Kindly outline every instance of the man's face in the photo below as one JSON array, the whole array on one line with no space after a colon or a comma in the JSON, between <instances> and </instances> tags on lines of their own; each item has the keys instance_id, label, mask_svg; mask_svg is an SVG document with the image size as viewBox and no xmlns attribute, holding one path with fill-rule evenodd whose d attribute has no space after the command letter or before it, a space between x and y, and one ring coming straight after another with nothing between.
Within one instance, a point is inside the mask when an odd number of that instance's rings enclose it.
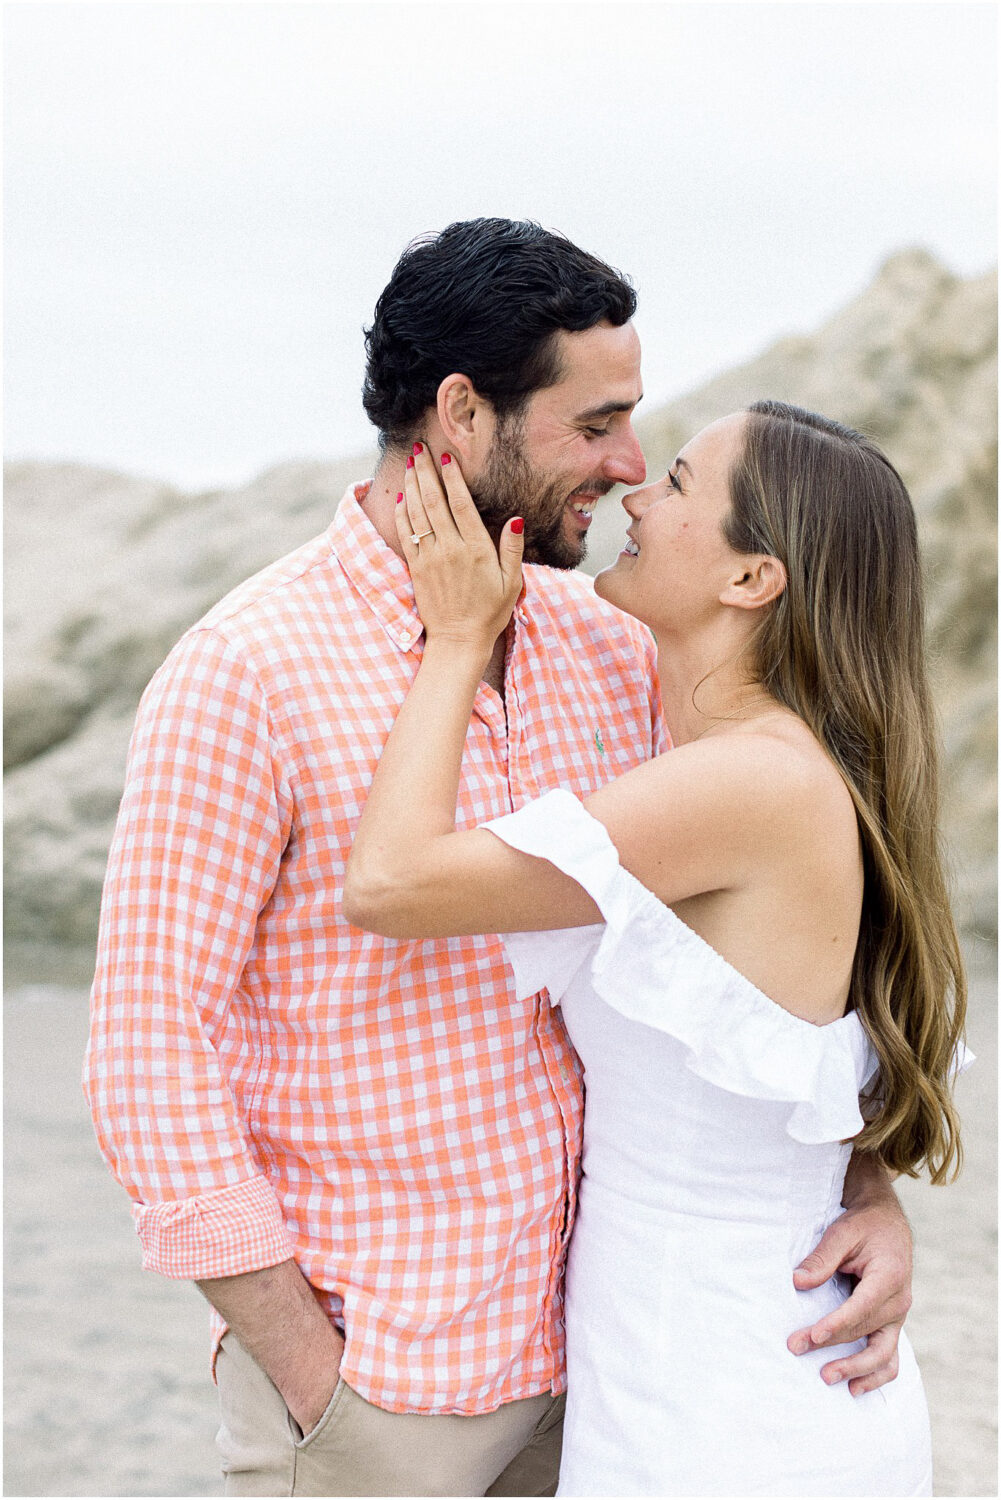
<instances>
[{"instance_id":1,"label":"man's face","mask_svg":"<svg viewBox=\"0 0 1001 1500\"><path fill-rule=\"evenodd\" d=\"M639 341L631 322L619 327L604 323L579 333L561 331L557 336L563 376L556 385L534 392L517 418L499 422L483 469L469 487L486 526L496 536L508 518L521 514L525 520L525 561L569 569L577 566L585 555L587 533L595 503L617 483L639 485L645 477L645 463L631 424L631 415L642 394Z\"/></svg>"}]
</instances>

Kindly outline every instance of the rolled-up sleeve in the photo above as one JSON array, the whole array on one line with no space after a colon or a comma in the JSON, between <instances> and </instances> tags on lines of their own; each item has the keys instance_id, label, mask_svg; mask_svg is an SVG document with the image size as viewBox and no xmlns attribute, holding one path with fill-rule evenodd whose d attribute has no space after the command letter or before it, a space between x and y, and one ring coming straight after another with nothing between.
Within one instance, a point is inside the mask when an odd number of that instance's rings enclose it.
<instances>
[{"instance_id":1,"label":"rolled-up sleeve","mask_svg":"<svg viewBox=\"0 0 1001 1500\"><path fill-rule=\"evenodd\" d=\"M246 1052L248 1017L233 1004L253 941L258 915L272 894L291 825L292 800L269 719L266 697L251 663L218 630L197 629L184 638L152 681L140 705L104 890L84 1083L102 1153L132 1199L146 1266L169 1276L198 1278L236 1274L278 1263L293 1254L279 1202L266 1175L218 1054L228 1038Z\"/></svg>"}]
</instances>

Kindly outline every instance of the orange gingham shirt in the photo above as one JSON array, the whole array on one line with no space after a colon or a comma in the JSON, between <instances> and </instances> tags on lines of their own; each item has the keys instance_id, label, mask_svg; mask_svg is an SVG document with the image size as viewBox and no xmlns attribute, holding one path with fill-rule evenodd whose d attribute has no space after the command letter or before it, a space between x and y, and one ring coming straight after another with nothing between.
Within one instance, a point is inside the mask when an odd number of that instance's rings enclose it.
<instances>
[{"instance_id":1,"label":"orange gingham shirt","mask_svg":"<svg viewBox=\"0 0 1001 1500\"><path fill-rule=\"evenodd\" d=\"M349 489L327 532L237 588L184 636L149 685L140 707L105 887L85 1081L102 1151L132 1199L146 1267L182 1279L246 1273L294 1257L347 1337L341 1374L366 1399L390 1411L478 1412L564 1385L562 1273L573 1213L582 1116L580 1065L545 994L519 1001L497 937L391 941L350 928L339 909L343 870L378 757L419 663L423 636L406 567L381 540L360 506L369 485ZM462 772L458 827L477 826L562 783L583 796L664 746L651 637L640 625L598 600L584 575L528 567L506 670L506 703L484 684L478 692Z\"/></svg>"}]
</instances>

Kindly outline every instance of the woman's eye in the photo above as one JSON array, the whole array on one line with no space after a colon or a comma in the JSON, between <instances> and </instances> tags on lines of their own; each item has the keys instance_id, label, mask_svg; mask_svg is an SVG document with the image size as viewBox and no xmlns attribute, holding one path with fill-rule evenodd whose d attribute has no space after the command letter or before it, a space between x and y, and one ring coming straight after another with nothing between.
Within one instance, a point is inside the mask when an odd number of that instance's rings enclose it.
<instances>
[{"instance_id":1,"label":"woman's eye","mask_svg":"<svg viewBox=\"0 0 1001 1500\"><path fill-rule=\"evenodd\" d=\"M679 492L681 492L681 487L678 475L674 473L669 473L668 477L673 488Z\"/></svg>"}]
</instances>

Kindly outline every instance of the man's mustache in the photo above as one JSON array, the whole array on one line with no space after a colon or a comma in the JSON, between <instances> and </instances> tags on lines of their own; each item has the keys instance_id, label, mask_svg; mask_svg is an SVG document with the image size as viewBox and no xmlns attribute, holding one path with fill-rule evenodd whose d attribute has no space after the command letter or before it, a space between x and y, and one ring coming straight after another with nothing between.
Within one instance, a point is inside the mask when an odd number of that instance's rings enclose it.
<instances>
[{"instance_id":1,"label":"man's mustache","mask_svg":"<svg viewBox=\"0 0 1001 1500\"><path fill-rule=\"evenodd\" d=\"M590 483L586 483L580 486L571 493L571 497L578 495L594 495L601 497L609 493L611 489L615 487L615 481L597 480Z\"/></svg>"}]
</instances>

